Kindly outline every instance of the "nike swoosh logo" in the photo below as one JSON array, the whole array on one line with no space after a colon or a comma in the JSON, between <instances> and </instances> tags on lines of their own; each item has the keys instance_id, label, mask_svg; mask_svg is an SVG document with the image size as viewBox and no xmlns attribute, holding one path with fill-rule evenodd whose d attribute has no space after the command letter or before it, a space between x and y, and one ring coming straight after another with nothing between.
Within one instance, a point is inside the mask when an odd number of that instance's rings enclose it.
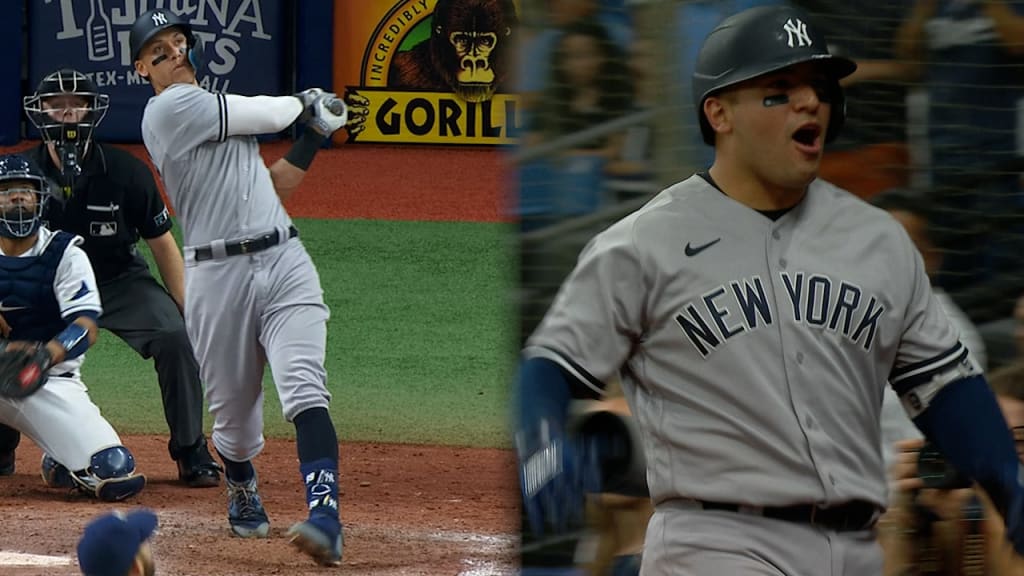
<instances>
[{"instance_id":1,"label":"nike swoosh logo","mask_svg":"<svg viewBox=\"0 0 1024 576\"><path fill-rule=\"evenodd\" d=\"M722 238L719 238L699 246L693 247L689 243L685 246L684 251L687 256L691 257L696 255L715 244L719 242Z\"/></svg>"},{"instance_id":2,"label":"nike swoosh logo","mask_svg":"<svg viewBox=\"0 0 1024 576\"><path fill-rule=\"evenodd\" d=\"M23 306L6 306L0 301L0 312L14 311L27 309L29 307Z\"/></svg>"}]
</instances>

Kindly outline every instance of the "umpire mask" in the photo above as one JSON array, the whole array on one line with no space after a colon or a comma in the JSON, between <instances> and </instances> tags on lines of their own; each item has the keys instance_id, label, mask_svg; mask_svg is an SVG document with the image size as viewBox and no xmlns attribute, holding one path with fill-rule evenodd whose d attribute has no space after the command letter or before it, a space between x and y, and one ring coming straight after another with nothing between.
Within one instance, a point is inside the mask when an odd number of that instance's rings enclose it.
<instances>
[{"instance_id":1,"label":"umpire mask","mask_svg":"<svg viewBox=\"0 0 1024 576\"><path fill-rule=\"evenodd\" d=\"M44 77L33 95L24 98L24 109L31 122L39 131L44 141L54 147L60 160L60 169L65 185L71 185L75 177L81 174L81 161L87 152L95 129L105 116L109 106L109 96L99 93L93 81L83 73L70 69L61 69Z\"/></svg>"}]
</instances>

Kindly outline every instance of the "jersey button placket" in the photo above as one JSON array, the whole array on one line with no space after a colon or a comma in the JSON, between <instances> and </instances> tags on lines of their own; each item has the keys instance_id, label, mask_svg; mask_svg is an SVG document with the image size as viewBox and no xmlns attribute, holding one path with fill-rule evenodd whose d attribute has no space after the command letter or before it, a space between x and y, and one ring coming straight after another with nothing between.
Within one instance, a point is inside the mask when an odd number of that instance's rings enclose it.
<instances>
[{"instance_id":1,"label":"jersey button placket","mask_svg":"<svg viewBox=\"0 0 1024 576\"><path fill-rule=\"evenodd\" d=\"M782 236L779 230L773 229L771 233L771 238L776 241L780 240ZM780 268L785 269L787 266L787 260L783 257L778 258L778 264Z\"/></svg>"},{"instance_id":2,"label":"jersey button placket","mask_svg":"<svg viewBox=\"0 0 1024 576\"><path fill-rule=\"evenodd\" d=\"M836 481L834 475L829 470L831 463L829 455L831 451L829 447L830 439L823 428L813 415L809 407L814 402L809 402L805 395L811 393L796 385L790 389L791 400L796 418L796 425L801 428L805 436L812 465L827 496L833 496ZM769 252L769 266L777 265L779 269L786 269L789 261L784 257L785 251L782 232L778 229L772 229L767 243L773 247ZM806 357L803 351L784 351L796 382L805 381Z\"/></svg>"}]
</instances>

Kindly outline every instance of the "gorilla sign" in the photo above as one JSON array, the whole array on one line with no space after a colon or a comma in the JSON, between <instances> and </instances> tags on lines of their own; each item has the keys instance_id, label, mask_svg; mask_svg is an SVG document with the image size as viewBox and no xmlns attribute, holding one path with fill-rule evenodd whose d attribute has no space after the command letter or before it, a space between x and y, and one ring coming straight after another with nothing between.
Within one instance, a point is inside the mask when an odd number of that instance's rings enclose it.
<instances>
[{"instance_id":1,"label":"gorilla sign","mask_svg":"<svg viewBox=\"0 0 1024 576\"><path fill-rule=\"evenodd\" d=\"M510 92L512 55L518 20L515 0L406 0L396 4L367 30L357 78L342 78L350 119L348 131L350 141L367 142L496 145L515 144L519 119L516 96ZM358 22L368 22L367 14L375 3L352 3L359 16L346 18L350 31L359 32ZM340 46L335 60L350 58Z\"/></svg>"}]
</instances>

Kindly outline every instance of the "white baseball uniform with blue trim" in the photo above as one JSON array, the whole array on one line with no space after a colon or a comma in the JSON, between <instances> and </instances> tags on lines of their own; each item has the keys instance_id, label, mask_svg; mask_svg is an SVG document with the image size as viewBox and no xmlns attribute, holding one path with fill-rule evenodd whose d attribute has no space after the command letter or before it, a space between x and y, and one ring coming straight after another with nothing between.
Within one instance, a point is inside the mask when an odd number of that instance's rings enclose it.
<instances>
[{"instance_id":1,"label":"white baseball uniform with blue trim","mask_svg":"<svg viewBox=\"0 0 1024 576\"><path fill-rule=\"evenodd\" d=\"M41 449L71 470L88 469L92 455L106 448L123 445L118 435L90 398L81 378L80 370L86 354L55 365L49 369L47 383L31 396L20 400L0 399L0 423L7 424L31 438ZM92 267L84 251L79 247L84 240L76 235L67 246L58 264L52 287L63 319L79 312L94 312L99 315L102 309ZM36 257L42 254L55 233L42 226L38 232L38 239L32 248L19 256L23 258Z\"/></svg>"}]
</instances>

